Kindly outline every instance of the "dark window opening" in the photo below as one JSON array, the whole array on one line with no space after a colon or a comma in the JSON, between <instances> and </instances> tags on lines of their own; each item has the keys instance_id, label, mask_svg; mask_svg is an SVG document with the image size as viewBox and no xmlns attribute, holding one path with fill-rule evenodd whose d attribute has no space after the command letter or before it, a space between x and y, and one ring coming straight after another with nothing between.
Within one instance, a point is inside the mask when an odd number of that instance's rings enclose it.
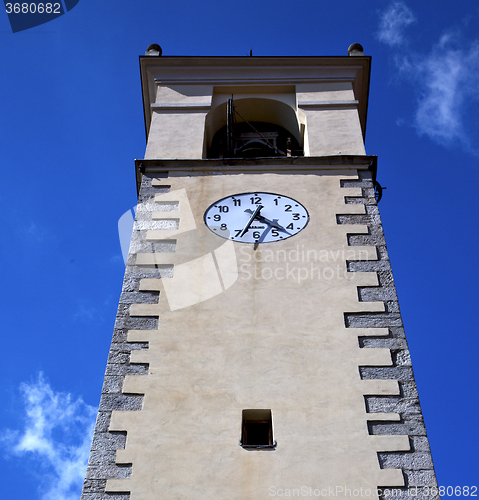
<instances>
[{"instance_id":1,"label":"dark window opening","mask_svg":"<svg viewBox=\"0 0 479 500\"><path fill-rule=\"evenodd\" d=\"M273 438L272 415L271 410L251 410L243 410L242 427L242 431L240 445L246 448L273 448L277 445Z\"/></svg>"},{"instance_id":2,"label":"dark window opening","mask_svg":"<svg viewBox=\"0 0 479 500\"><path fill-rule=\"evenodd\" d=\"M273 157L280 156L303 156L303 151L300 147L296 138L284 128L278 125L262 122L239 123L235 123L231 135L231 144L228 144L227 127L223 127L215 134L208 152L208 158L226 158L230 157L247 158Z\"/></svg>"}]
</instances>

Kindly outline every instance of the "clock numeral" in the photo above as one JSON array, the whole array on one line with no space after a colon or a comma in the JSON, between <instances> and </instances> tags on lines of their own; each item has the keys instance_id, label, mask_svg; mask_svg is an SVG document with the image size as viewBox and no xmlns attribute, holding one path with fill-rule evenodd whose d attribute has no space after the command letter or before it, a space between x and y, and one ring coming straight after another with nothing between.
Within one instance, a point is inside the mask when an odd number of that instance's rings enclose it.
<instances>
[{"instance_id":1,"label":"clock numeral","mask_svg":"<svg viewBox=\"0 0 479 500\"><path fill-rule=\"evenodd\" d=\"M285 228L288 229L292 230L294 229L293 224L292 222L291 224L290 224Z\"/></svg>"},{"instance_id":2,"label":"clock numeral","mask_svg":"<svg viewBox=\"0 0 479 500\"><path fill-rule=\"evenodd\" d=\"M241 206L241 200L239 199L235 199L233 200L234 202L234 206Z\"/></svg>"},{"instance_id":3,"label":"clock numeral","mask_svg":"<svg viewBox=\"0 0 479 500\"><path fill-rule=\"evenodd\" d=\"M255 239L259 239L261 235L259 231L254 231L253 234L253 238Z\"/></svg>"},{"instance_id":4,"label":"clock numeral","mask_svg":"<svg viewBox=\"0 0 479 500\"><path fill-rule=\"evenodd\" d=\"M275 205L278 205L278 199L276 199L278 198L274 199Z\"/></svg>"},{"instance_id":5,"label":"clock numeral","mask_svg":"<svg viewBox=\"0 0 479 500\"><path fill-rule=\"evenodd\" d=\"M227 230L227 224L221 224L220 229L223 230Z\"/></svg>"},{"instance_id":6,"label":"clock numeral","mask_svg":"<svg viewBox=\"0 0 479 500\"><path fill-rule=\"evenodd\" d=\"M293 211L290 209L292 209L292 205L285 205L285 212L289 212Z\"/></svg>"},{"instance_id":7,"label":"clock numeral","mask_svg":"<svg viewBox=\"0 0 479 500\"><path fill-rule=\"evenodd\" d=\"M256 197L251 197L250 199L252 204L260 204L261 201L261 197L255 196Z\"/></svg>"},{"instance_id":8,"label":"clock numeral","mask_svg":"<svg viewBox=\"0 0 479 500\"><path fill-rule=\"evenodd\" d=\"M235 237L238 237L242 231L241 229L239 230L235 230Z\"/></svg>"},{"instance_id":9,"label":"clock numeral","mask_svg":"<svg viewBox=\"0 0 479 500\"><path fill-rule=\"evenodd\" d=\"M300 218L300 214L298 213L293 213L293 220L299 220Z\"/></svg>"},{"instance_id":10,"label":"clock numeral","mask_svg":"<svg viewBox=\"0 0 479 500\"><path fill-rule=\"evenodd\" d=\"M218 209L220 212L224 212L225 213L230 211L230 207L227 205L218 205Z\"/></svg>"},{"instance_id":11,"label":"clock numeral","mask_svg":"<svg viewBox=\"0 0 479 500\"><path fill-rule=\"evenodd\" d=\"M214 221L219 221L221 220L221 216L219 214L215 214L213 218L214 218Z\"/></svg>"},{"instance_id":12,"label":"clock numeral","mask_svg":"<svg viewBox=\"0 0 479 500\"><path fill-rule=\"evenodd\" d=\"M273 237L277 237L279 236L279 232L275 229L273 229L271 233Z\"/></svg>"}]
</instances>

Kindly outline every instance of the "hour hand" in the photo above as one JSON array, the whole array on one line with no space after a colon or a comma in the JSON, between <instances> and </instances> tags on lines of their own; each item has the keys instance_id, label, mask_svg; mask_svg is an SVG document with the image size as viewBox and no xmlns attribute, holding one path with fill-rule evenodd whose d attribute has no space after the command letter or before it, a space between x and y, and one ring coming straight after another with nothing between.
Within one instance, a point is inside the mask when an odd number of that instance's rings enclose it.
<instances>
[{"instance_id":1,"label":"hour hand","mask_svg":"<svg viewBox=\"0 0 479 500\"><path fill-rule=\"evenodd\" d=\"M254 212L250 210L245 210L245 212L252 214L250 218L245 226L239 235L239 237L242 237L247 231L255 218L258 218L260 210L264 207L262 205L258 205Z\"/></svg>"},{"instance_id":2,"label":"hour hand","mask_svg":"<svg viewBox=\"0 0 479 500\"><path fill-rule=\"evenodd\" d=\"M255 218L261 222L263 222L284 232L288 234L290 234L285 228L276 222L269 219L259 214L256 214ZM244 211L251 214L253 214L252 210L248 209Z\"/></svg>"}]
</instances>

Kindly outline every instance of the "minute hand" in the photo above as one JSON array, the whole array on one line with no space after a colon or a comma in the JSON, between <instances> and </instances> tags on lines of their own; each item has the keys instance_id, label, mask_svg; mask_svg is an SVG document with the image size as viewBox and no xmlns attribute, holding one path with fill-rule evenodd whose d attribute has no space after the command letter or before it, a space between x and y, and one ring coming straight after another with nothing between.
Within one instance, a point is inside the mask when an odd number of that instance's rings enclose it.
<instances>
[{"instance_id":1,"label":"minute hand","mask_svg":"<svg viewBox=\"0 0 479 500\"><path fill-rule=\"evenodd\" d=\"M271 226L276 228L288 234L290 234L286 229L276 222L269 219L259 214L258 214L253 218L255 218L260 221L268 224ZM253 211L249 209L248 209L244 211L253 215Z\"/></svg>"},{"instance_id":2,"label":"minute hand","mask_svg":"<svg viewBox=\"0 0 479 500\"><path fill-rule=\"evenodd\" d=\"M239 237L241 237L245 234L255 218L259 217L259 212L263 207L262 205L258 205L255 211L254 212L250 210L245 210L245 212L252 214L249 220L239 235Z\"/></svg>"}]
</instances>

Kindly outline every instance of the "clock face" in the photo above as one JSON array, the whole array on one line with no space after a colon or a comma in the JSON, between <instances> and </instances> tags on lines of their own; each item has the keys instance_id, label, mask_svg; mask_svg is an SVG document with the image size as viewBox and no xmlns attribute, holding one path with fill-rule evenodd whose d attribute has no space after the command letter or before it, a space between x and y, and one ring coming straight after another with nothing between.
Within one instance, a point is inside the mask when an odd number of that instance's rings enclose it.
<instances>
[{"instance_id":1,"label":"clock face","mask_svg":"<svg viewBox=\"0 0 479 500\"><path fill-rule=\"evenodd\" d=\"M284 240L296 234L306 226L309 220L309 216L305 207L297 201L289 197L272 193L254 192L232 195L217 201L206 210L204 220L209 229L217 235L230 240L248 243L264 243Z\"/></svg>"}]
</instances>

